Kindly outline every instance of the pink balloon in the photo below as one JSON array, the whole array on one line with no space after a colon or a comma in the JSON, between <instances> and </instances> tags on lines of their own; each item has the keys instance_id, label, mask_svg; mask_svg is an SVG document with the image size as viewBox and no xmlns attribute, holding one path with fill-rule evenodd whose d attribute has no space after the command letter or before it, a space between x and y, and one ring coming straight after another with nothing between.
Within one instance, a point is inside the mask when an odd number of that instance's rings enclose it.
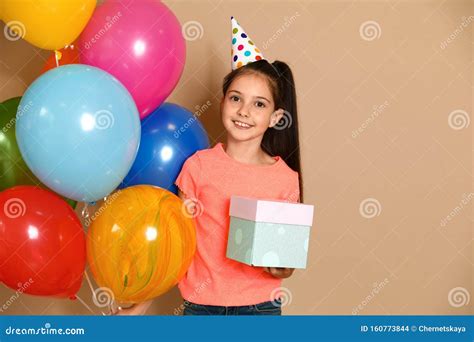
<instances>
[{"instance_id":1,"label":"pink balloon","mask_svg":"<svg viewBox=\"0 0 474 342\"><path fill-rule=\"evenodd\" d=\"M107 2L97 8L80 37L81 57L82 63L98 67L108 72L121 81L130 92L136 103L142 119L164 102L176 85L184 69L186 49L179 21L170 9L160 2L153 0L132 0L127 2L115 1Z\"/></svg>"}]
</instances>

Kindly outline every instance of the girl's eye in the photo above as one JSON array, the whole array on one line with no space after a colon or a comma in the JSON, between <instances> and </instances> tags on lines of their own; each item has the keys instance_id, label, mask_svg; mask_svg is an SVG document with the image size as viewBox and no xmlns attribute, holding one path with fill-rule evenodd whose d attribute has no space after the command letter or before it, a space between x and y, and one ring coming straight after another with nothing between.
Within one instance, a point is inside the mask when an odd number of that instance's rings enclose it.
<instances>
[{"instance_id":1,"label":"girl's eye","mask_svg":"<svg viewBox=\"0 0 474 342\"><path fill-rule=\"evenodd\" d=\"M256 106L260 108L264 108L266 107L264 103L260 101L257 101L256 104ZM236 102L240 100L238 96L232 95L230 98L231 101Z\"/></svg>"}]
</instances>

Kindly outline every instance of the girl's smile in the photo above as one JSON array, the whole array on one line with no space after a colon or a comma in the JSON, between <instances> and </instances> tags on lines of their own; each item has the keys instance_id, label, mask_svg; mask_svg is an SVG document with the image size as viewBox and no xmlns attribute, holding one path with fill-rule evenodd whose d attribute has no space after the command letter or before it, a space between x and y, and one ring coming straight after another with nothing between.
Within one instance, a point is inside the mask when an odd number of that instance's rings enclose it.
<instances>
[{"instance_id":1,"label":"girl's smile","mask_svg":"<svg viewBox=\"0 0 474 342\"><path fill-rule=\"evenodd\" d=\"M235 120L233 120L233 121L235 125L238 129L244 129L244 130L252 128L255 125L252 125L245 123L241 121Z\"/></svg>"}]
</instances>

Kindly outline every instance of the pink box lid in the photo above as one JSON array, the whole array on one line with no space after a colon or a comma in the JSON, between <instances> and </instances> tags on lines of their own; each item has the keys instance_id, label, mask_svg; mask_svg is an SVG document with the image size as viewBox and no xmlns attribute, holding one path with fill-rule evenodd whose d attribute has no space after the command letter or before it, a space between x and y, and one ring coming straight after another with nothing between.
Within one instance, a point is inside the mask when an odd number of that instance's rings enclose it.
<instances>
[{"instance_id":1,"label":"pink box lid","mask_svg":"<svg viewBox=\"0 0 474 342\"><path fill-rule=\"evenodd\" d=\"M314 207L313 205L297 203L292 203L284 201L257 199L238 196L232 196L231 198L229 214L231 216L253 221L260 222L287 224L308 226L312 226Z\"/></svg>"}]
</instances>

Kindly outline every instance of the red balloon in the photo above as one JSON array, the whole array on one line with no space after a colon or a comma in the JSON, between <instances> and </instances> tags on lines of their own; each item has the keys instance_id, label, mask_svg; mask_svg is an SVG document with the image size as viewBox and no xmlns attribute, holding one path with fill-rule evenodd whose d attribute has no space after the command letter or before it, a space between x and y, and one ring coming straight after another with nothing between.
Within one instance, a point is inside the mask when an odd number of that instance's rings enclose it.
<instances>
[{"instance_id":1,"label":"red balloon","mask_svg":"<svg viewBox=\"0 0 474 342\"><path fill-rule=\"evenodd\" d=\"M74 298L81 285L86 261L85 236L80 221L70 206L59 196L49 191L33 186L18 186L6 190L0 193L0 281L9 287L17 291L34 295Z\"/></svg>"},{"instance_id":2,"label":"red balloon","mask_svg":"<svg viewBox=\"0 0 474 342\"><path fill-rule=\"evenodd\" d=\"M74 43L64 48L59 50L61 57L58 62L59 66L71 64L80 64L80 55L79 50L76 43ZM45 63L39 74L42 74L56 67L57 67L56 62L56 58L55 56L56 52L53 52L49 57Z\"/></svg>"}]
</instances>

